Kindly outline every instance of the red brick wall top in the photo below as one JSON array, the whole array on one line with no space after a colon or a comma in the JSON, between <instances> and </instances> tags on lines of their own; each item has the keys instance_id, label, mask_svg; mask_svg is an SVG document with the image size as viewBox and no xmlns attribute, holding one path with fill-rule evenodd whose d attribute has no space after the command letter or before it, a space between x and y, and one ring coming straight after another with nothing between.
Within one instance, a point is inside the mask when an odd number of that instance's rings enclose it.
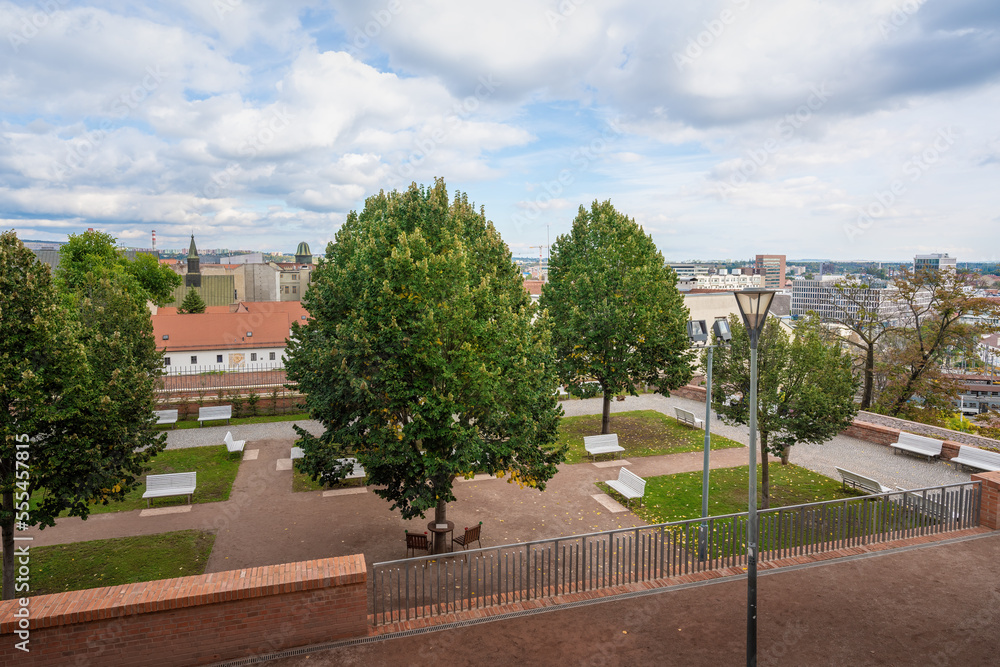
<instances>
[{"instance_id":1,"label":"red brick wall top","mask_svg":"<svg viewBox=\"0 0 1000 667\"><path fill-rule=\"evenodd\" d=\"M227 601L367 582L366 564L361 554L169 579L30 597L31 628L42 628ZM12 613L19 607L18 599L0 602L0 635L12 634L18 624Z\"/></svg>"}]
</instances>

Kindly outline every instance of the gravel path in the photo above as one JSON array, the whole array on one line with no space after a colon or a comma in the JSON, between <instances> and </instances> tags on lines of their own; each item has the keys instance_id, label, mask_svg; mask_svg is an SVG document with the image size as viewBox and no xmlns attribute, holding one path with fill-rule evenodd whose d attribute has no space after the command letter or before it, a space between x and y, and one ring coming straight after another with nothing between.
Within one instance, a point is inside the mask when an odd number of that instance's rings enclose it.
<instances>
[{"instance_id":1,"label":"gravel path","mask_svg":"<svg viewBox=\"0 0 1000 667\"><path fill-rule=\"evenodd\" d=\"M839 435L821 445L799 444L792 448L790 462L839 480L835 467L840 467L875 479L889 487L917 488L969 481L971 474L957 470L942 461L929 462L905 455L894 455L890 448L850 437ZM169 431L167 449L172 449L221 444L227 431L232 431L234 438L253 441L296 438L293 424L298 424L317 436L323 432L316 420L300 420L295 422L278 422L232 426L218 426ZM654 410L673 416L673 407L680 407L691 411L701 418L704 414L705 403L675 396L666 397L656 394L646 394L636 397L626 397L626 401L611 401L611 413L638 410ZM565 416L601 414L602 398L562 401ZM749 441L748 427L723 424L713 412L711 431L746 445Z\"/></svg>"},{"instance_id":2,"label":"gravel path","mask_svg":"<svg viewBox=\"0 0 1000 667\"><path fill-rule=\"evenodd\" d=\"M889 447L845 436L839 435L822 444L816 445L801 443L792 448L790 462L839 480L835 467L840 467L875 479L889 487L917 488L970 481L971 474L957 470L942 461L929 461L904 455L894 455ZM611 402L612 413L635 410L656 410L672 416L674 406L686 409L703 418L705 403L675 396L666 397L656 394L647 394ZM598 414L602 411L602 398L579 400L569 400L562 403L566 416ZM713 412L710 428L712 432L745 444L749 443L749 428L744 426L730 426L722 423Z\"/></svg>"}]
</instances>

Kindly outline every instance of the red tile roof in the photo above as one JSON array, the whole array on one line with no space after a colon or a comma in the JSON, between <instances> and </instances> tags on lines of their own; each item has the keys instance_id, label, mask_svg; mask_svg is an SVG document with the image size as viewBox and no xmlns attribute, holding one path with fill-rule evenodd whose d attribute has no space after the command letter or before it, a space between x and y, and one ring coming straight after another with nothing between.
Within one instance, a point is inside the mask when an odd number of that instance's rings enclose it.
<instances>
[{"instance_id":1,"label":"red tile roof","mask_svg":"<svg viewBox=\"0 0 1000 667\"><path fill-rule=\"evenodd\" d=\"M524 280L524 287L530 295L541 295L542 289L543 284L544 286L544 281L538 280Z\"/></svg>"},{"instance_id":2,"label":"red tile roof","mask_svg":"<svg viewBox=\"0 0 1000 667\"><path fill-rule=\"evenodd\" d=\"M155 339L158 348L166 351L203 350L234 348L284 347L293 321L303 322L302 316L308 315L299 302L256 302L247 304L247 309L240 312L223 312L178 315L161 311L152 317ZM248 337L246 332L251 332L252 336ZM163 335L169 336L165 341Z\"/></svg>"}]
</instances>

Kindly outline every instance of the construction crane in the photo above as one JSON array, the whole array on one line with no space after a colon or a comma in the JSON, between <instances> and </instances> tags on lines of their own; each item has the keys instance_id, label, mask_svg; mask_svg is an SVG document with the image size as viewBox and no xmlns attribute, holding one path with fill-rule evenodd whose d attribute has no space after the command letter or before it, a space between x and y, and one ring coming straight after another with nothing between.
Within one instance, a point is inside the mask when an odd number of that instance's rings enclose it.
<instances>
[{"instance_id":1,"label":"construction crane","mask_svg":"<svg viewBox=\"0 0 1000 667\"><path fill-rule=\"evenodd\" d=\"M541 280L543 279L542 268L542 249L546 247L543 245L539 245L537 246L529 246L529 249L538 248L539 250L539 268L538 279Z\"/></svg>"}]
</instances>

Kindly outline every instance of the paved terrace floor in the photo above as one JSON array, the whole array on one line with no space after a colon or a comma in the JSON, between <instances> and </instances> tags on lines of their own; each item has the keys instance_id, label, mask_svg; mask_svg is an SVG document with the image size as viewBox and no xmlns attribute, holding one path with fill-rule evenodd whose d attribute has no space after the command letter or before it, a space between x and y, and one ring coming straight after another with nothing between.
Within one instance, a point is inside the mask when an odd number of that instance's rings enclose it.
<instances>
[{"instance_id":1,"label":"paved terrace floor","mask_svg":"<svg viewBox=\"0 0 1000 667\"><path fill-rule=\"evenodd\" d=\"M764 667L838 666L997 665L1000 648L1000 532L976 538L763 573L758 580L758 664ZM745 664L747 586L745 576L584 606L551 607L540 613L461 627L444 627L428 632L339 648L262 663L274 667L328 667L336 665L394 666L411 664L484 665L584 665L595 666L698 665L723 666Z\"/></svg>"}]
</instances>

